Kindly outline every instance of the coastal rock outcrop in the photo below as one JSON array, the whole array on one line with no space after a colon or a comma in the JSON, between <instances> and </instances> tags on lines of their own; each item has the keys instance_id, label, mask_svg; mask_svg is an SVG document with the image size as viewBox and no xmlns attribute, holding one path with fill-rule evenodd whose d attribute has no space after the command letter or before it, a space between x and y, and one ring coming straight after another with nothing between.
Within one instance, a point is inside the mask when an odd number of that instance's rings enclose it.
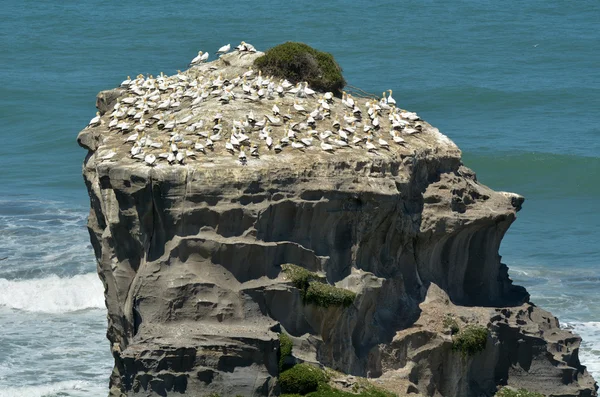
<instances>
[{"instance_id":1,"label":"coastal rock outcrop","mask_svg":"<svg viewBox=\"0 0 600 397\"><path fill-rule=\"evenodd\" d=\"M595 382L578 360L579 337L559 328L556 318L531 304L526 289L513 285L497 251L523 200L520 195L494 191L479 183L474 173L462 164L460 150L452 141L415 115L367 98L329 98L297 85L278 91L281 81L271 81L251 70L257 54L232 53L174 76L138 79L117 89L100 93L96 102L102 119L81 131L77 142L88 151L82 171L92 204L88 224L108 307L108 333L115 364L110 381L110 396L174 395L279 396L279 335L286 332L294 343L292 360L328 367L345 374L362 377L402 395L461 397L492 396L500 385L522 386L554 396L596 396ZM323 285L355 293L352 305L308 299L308 293L281 267L290 263L320 277ZM458 325L479 324L489 328L486 349L470 357L452 349L452 336L444 327L445 316L455 316Z\"/></svg>"}]
</instances>

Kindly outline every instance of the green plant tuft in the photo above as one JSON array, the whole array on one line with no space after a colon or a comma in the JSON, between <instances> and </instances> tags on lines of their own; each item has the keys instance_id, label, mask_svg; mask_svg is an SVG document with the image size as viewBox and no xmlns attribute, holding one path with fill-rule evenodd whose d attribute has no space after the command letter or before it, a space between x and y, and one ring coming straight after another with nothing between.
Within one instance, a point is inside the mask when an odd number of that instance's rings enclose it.
<instances>
[{"instance_id":1,"label":"green plant tuft","mask_svg":"<svg viewBox=\"0 0 600 397\"><path fill-rule=\"evenodd\" d=\"M305 304L312 304L323 307L336 306L348 307L352 304L356 296L354 292L341 288L326 284L324 278L299 266L291 264L283 264L282 269L290 279L295 287L299 289Z\"/></svg>"},{"instance_id":2,"label":"green plant tuft","mask_svg":"<svg viewBox=\"0 0 600 397\"><path fill-rule=\"evenodd\" d=\"M333 305L347 307L353 304L356 295L354 292L340 288L331 285L318 282L311 282L308 287L305 293L304 299L306 303L311 303L323 307L328 307Z\"/></svg>"},{"instance_id":3,"label":"green plant tuft","mask_svg":"<svg viewBox=\"0 0 600 397\"><path fill-rule=\"evenodd\" d=\"M313 89L321 91L330 91L337 96L341 96L342 90L346 83L342 74L342 70L331 54L319 51L303 43L295 42L287 42L269 49L264 56L257 58L254 63L257 68L264 74L287 79L292 83L307 82Z\"/></svg>"},{"instance_id":4,"label":"green plant tuft","mask_svg":"<svg viewBox=\"0 0 600 397\"><path fill-rule=\"evenodd\" d=\"M285 359L290 356L291 356L293 345L292 341L288 335L282 332L279 336L280 345L279 368L280 372L284 371L287 368L284 368L285 363Z\"/></svg>"},{"instance_id":5,"label":"green plant tuft","mask_svg":"<svg viewBox=\"0 0 600 397\"><path fill-rule=\"evenodd\" d=\"M449 329L450 330L452 335L453 335L457 334L460 330L460 328L457 321L456 320L452 315L448 314L447 314L443 321L443 325L445 329Z\"/></svg>"},{"instance_id":6,"label":"green plant tuft","mask_svg":"<svg viewBox=\"0 0 600 397\"><path fill-rule=\"evenodd\" d=\"M488 335L488 331L486 327L475 325L477 326L468 326L466 327L454 337L453 341L452 350L459 351L465 356L469 356L485 350Z\"/></svg>"},{"instance_id":7,"label":"green plant tuft","mask_svg":"<svg viewBox=\"0 0 600 397\"><path fill-rule=\"evenodd\" d=\"M289 278L294 286L300 290L304 291L308 289L310 281L321 281L324 279L316 273L308 270L300 266L292 264L282 264L282 269L286 274Z\"/></svg>"},{"instance_id":8,"label":"green plant tuft","mask_svg":"<svg viewBox=\"0 0 600 397\"><path fill-rule=\"evenodd\" d=\"M297 394L304 395L317 390L320 383L326 382L327 378L324 372L320 369L310 365L303 363L302 364L298 364L280 374L279 379L280 386L283 393Z\"/></svg>"},{"instance_id":9,"label":"green plant tuft","mask_svg":"<svg viewBox=\"0 0 600 397\"><path fill-rule=\"evenodd\" d=\"M516 391L510 389L504 388L499 391L499 392L495 394L495 397L544 397L544 395L539 393L534 392L530 392L524 389L520 389Z\"/></svg>"}]
</instances>

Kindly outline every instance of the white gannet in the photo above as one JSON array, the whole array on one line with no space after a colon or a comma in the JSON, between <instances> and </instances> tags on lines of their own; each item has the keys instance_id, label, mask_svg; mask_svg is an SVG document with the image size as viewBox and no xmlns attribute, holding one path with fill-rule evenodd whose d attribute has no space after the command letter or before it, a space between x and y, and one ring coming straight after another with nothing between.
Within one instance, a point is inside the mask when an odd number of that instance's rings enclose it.
<instances>
[{"instance_id":1,"label":"white gannet","mask_svg":"<svg viewBox=\"0 0 600 397\"><path fill-rule=\"evenodd\" d=\"M90 120L89 124L88 125L89 127L93 127L99 125L101 120L100 113L98 112L96 112L96 116Z\"/></svg>"},{"instance_id":2,"label":"white gannet","mask_svg":"<svg viewBox=\"0 0 600 397\"><path fill-rule=\"evenodd\" d=\"M152 154L147 154L144 159L145 163L149 165L153 165L156 161L156 156Z\"/></svg>"},{"instance_id":3,"label":"white gannet","mask_svg":"<svg viewBox=\"0 0 600 397\"><path fill-rule=\"evenodd\" d=\"M206 61L208 59L209 53L203 53L203 51L199 51L197 56L192 60L190 64L192 65L199 64Z\"/></svg>"},{"instance_id":4,"label":"white gannet","mask_svg":"<svg viewBox=\"0 0 600 397\"><path fill-rule=\"evenodd\" d=\"M228 142L225 143L225 147L227 151L229 151L232 155L234 152L234 147L232 143L228 141Z\"/></svg>"},{"instance_id":5,"label":"white gannet","mask_svg":"<svg viewBox=\"0 0 600 397\"><path fill-rule=\"evenodd\" d=\"M132 80L131 80L130 76L127 76L127 79L122 82L121 85L123 87L127 87L131 85L132 84Z\"/></svg>"},{"instance_id":6,"label":"white gannet","mask_svg":"<svg viewBox=\"0 0 600 397\"><path fill-rule=\"evenodd\" d=\"M376 150L376 146L369 140L367 140L366 145L366 147L369 152L374 151Z\"/></svg>"},{"instance_id":7,"label":"white gannet","mask_svg":"<svg viewBox=\"0 0 600 397\"><path fill-rule=\"evenodd\" d=\"M295 100L293 106L296 111L301 113L305 113L306 112L305 108L296 101Z\"/></svg>"},{"instance_id":8,"label":"white gannet","mask_svg":"<svg viewBox=\"0 0 600 397\"><path fill-rule=\"evenodd\" d=\"M130 153L132 157L133 157L141 153L142 152L142 148L139 146L135 145L130 149Z\"/></svg>"},{"instance_id":9,"label":"white gannet","mask_svg":"<svg viewBox=\"0 0 600 397\"><path fill-rule=\"evenodd\" d=\"M313 139L314 138L301 138L300 140L302 144L303 144L307 147L312 145Z\"/></svg>"},{"instance_id":10,"label":"white gannet","mask_svg":"<svg viewBox=\"0 0 600 397\"><path fill-rule=\"evenodd\" d=\"M333 99L333 94L330 92L326 92L323 97L327 101L332 101Z\"/></svg>"},{"instance_id":11,"label":"white gannet","mask_svg":"<svg viewBox=\"0 0 600 397\"><path fill-rule=\"evenodd\" d=\"M126 138L125 142L133 142L137 140L139 135L138 133L135 133Z\"/></svg>"},{"instance_id":12,"label":"white gannet","mask_svg":"<svg viewBox=\"0 0 600 397\"><path fill-rule=\"evenodd\" d=\"M396 101L395 100L392 96L392 91L393 90L389 89L389 95L386 100L387 104L392 105L396 105Z\"/></svg>"},{"instance_id":13,"label":"white gannet","mask_svg":"<svg viewBox=\"0 0 600 397\"><path fill-rule=\"evenodd\" d=\"M279 107L276 105L278 104L274 104L272 108L272 111L274 115L279 115L280 111Z\"/></svg>"},{"instance_id":14,"label":"white gannet","mask_svg":"<svg viewBox=\"0 0 600 397\"><path fill-rule=\"evenodd\" d=\"M311 96L316 94L316 92L308 87L308 82L305 82L303 91L305 95L307 95Z\"/></svg>"},{"instance_id":15,"label":"white gannet","mask_svg":"<svg viewBox=\"0 0 600 397\"><path fill-rule=\"evenodd\" d=\"M323 141L325 141L325 140L333 135L332 131L328 130L326 130L321 133L319 133L319 139Z\"/></svg>"},{"instance_id":16,"label":"white gannet","mask_svg":"<svg viewBox=\"0 0 600 397\"><path fill-rule=\"evenodd\" d=\"M239 153L238 157L239 161L244 165L247 159L245 152L243 150Z\"/></svg>"},{"instance_id":17,"label":"white gannet","mask_svg":"<svg viewBox=\"0 0 600 397\"><path fill-rule=\"evenodd\" d=\"M304 149L305 147L305 145L301 143L293 142L292 142L291 146L293 147L291 148L300 149Z\"/></svg>"},{"instance_id":18,"label":"white gannet","mask_svg":"<svg viewBox=\"0 0 600 397\"><path fill-rule=\"evenodd\" d=\"M116 152L112 151L109 151L109 152L101 157L102 160L106 160L110 159L116 155Z\"/></svg>"},{"instance_id":19,"label":"white gannet","mask_svg":"<svg viewBox=\"0 0 600 397\"><path fill-rule=\"evenodd\" d=\"M113 118L109 123L108 127L111 129L115 128L117 125L119 121L118 122L118 118L114 117Z\"/></svg>"},{"instance_id":20,"label":"white gannet","mask_svg":"<svg viewBox=\"0 0 600 397\"><path fill-rule=\"evenodd\" d=\"M395 135L393 137L393 141L398 144L402 144L406 142L405 141L402 137Z\"/></svg>"},{"instance_id":21,"label":"white gannet","mask_svg":"<svg viewBox=\"0 0 600 397\"><path fill-rule=\"evenodd\" d=\"M381 137L380 139L379 137L378 142L381 147L389 150L389 146L388 142L384 140Z\"/></svg>"},{"instance_id":22,"label":"white gannet","mask_svg":"<svg viewBox=\"0 0 600 397\"><path fill-rule=\"evenodd\" d=\"M334 153L334 149L333 145L325 143L326 142L321 142L320 146L323 151Z\"/></svg>"},{"instance_id":23,"label":"white gannet","mask_svg":"<svg viewBox=\"0 0 600 397\"><path fill-rule=\"evenodd\" d=\"M226 53L230 51L231 46L232 45L228 44L227 45L220 47L216 53L216 54L221 55Z\"/></svg>"},{"instance_id":24,"label":"white gannet","mask_svg":"<svg viewBox=\"0 0 600 397\"><path fill-rule=\"evenodd\" d=\"M181 164L183 164L184 163L185 155L182 151L180 151L176 154L175 159Z\"/></svg>"},{"instance_id":25,"label":"white gannet","mask_svg":"<svg viewBox=\"0 0 600 397\"><path fill-rule=\"evenodd\" d=\"M334 144L340 147L347 147L349 146L347 142L343 140L334 140Z\"/></svg>"}]
</instances>

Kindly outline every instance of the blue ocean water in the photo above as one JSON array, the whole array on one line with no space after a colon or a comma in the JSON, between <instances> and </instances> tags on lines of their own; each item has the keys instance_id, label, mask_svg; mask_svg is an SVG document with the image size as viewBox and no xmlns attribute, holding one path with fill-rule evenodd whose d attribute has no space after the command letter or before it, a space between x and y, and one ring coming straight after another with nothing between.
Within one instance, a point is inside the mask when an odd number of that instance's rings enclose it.
<instances>
[{"instance_id":1,"label":"blue ocean water","mask_svg":"<svg viewBox=\"0 0 600 397\"><path fill-rule=\"evenodd\" d=\"M115 86L128 75L171 73L184 68L198 50L214 51L223 44L246 40L262 50L287 40L301 41L334 54L350 84L375 93L391 88L401 107L416 111L457 143L463 151L465 163L476 171L481 182L499 190L517 191L528 199L500 250L513 278L529 290L535 303L551 311L585 338L581 360L600 377L600 198L600 3L594 0L572 2L464 0L447 3L421 1L237 2L126 3L122 2L5 0L0 10L0 259L0 295L0 388L2 396L105 396L111 365L101 284L95 274L95 264L85 225L89 202L80 173L85 152L76 145L75 136L94 114L95 93Z\"/></svg>"}]
</instances>

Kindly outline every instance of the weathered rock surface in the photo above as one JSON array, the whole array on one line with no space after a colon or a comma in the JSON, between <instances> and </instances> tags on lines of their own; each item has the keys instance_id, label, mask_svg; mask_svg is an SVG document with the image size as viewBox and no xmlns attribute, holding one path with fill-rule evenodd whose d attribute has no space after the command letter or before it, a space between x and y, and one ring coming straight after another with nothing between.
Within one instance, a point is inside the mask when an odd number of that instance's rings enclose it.
<instances>
[{"instance_id":1,"label":"weathered rock surface","mask_svg":"<svg viewBox=\"0 0 600 397\"><path fill-rule=\"evenodd\" d=\"M499 385L512 385L554 396L596 396L595 382L578 361L579 337L559 328L556 318L529 303L527 291L512 284L498 254L499 244L524 200L515 194L494 191L478 183L474 173L461 163L461 153L454 143L426 122L411 120L418 133L404 134L405 144L369 151L361 145L328 153L315 146L297 150L287 147L278 154L262 146L260 156L242 162L237 159L242 146L231 156L220 141L213 149L187 157L183 164L158 161L151 166L130 156L131 144L122 144L126 136L108 127L115 102L135 95L123 88L99 94L97 103L103 121L82 131L77 140L88 152L82 172L92 201L88 224L108 307L108 334L116 364L110 380L110 396L195 395L278 396L278 331L292 336L296 360L318 363L350 375L366 377L402 395L461 397L493 395ZM268 113L274 103L287 111L294 101L293 94L244 102L241 96L225 103L212 94L202 104L192 105L193 99L182 96L181 104L163 113L166 118L192 117L169 133L150 123L144 131L147 137L166 146L175 133L197 137L197 131L186 132L184 126L203 119L211 128L216 111L222 113L224 130L232 128L226 121L244 119L251 109L256 115ZM327 282L358 293L351 307L304 305L301 294L280 269L288 262L325 275ZM470 358L452 350L452 339L441 323L446 314L455 314L462 324L487 325L491 333L485 350ZM254 57L232 53L213 63L190 69L180 81L182 94L193 79L233 78L248 70ZM332 129L330 121L344 114L344 106L335 98L330 105L332 115L317 123L315 130ZM300 100L309 112L318 107L317 98L310 97ZM160 90L161 100L179 88ZM290 123L307 118L294 112ZM258 135L251 124L246 132L251 137ZM357 100L366 115L366 100ZM278 123L273 123L273 137L277 137ZM147 110L147 121L157 111ZM310 137L310 129L298 132Z\"/></svg>"}]
</instances>

